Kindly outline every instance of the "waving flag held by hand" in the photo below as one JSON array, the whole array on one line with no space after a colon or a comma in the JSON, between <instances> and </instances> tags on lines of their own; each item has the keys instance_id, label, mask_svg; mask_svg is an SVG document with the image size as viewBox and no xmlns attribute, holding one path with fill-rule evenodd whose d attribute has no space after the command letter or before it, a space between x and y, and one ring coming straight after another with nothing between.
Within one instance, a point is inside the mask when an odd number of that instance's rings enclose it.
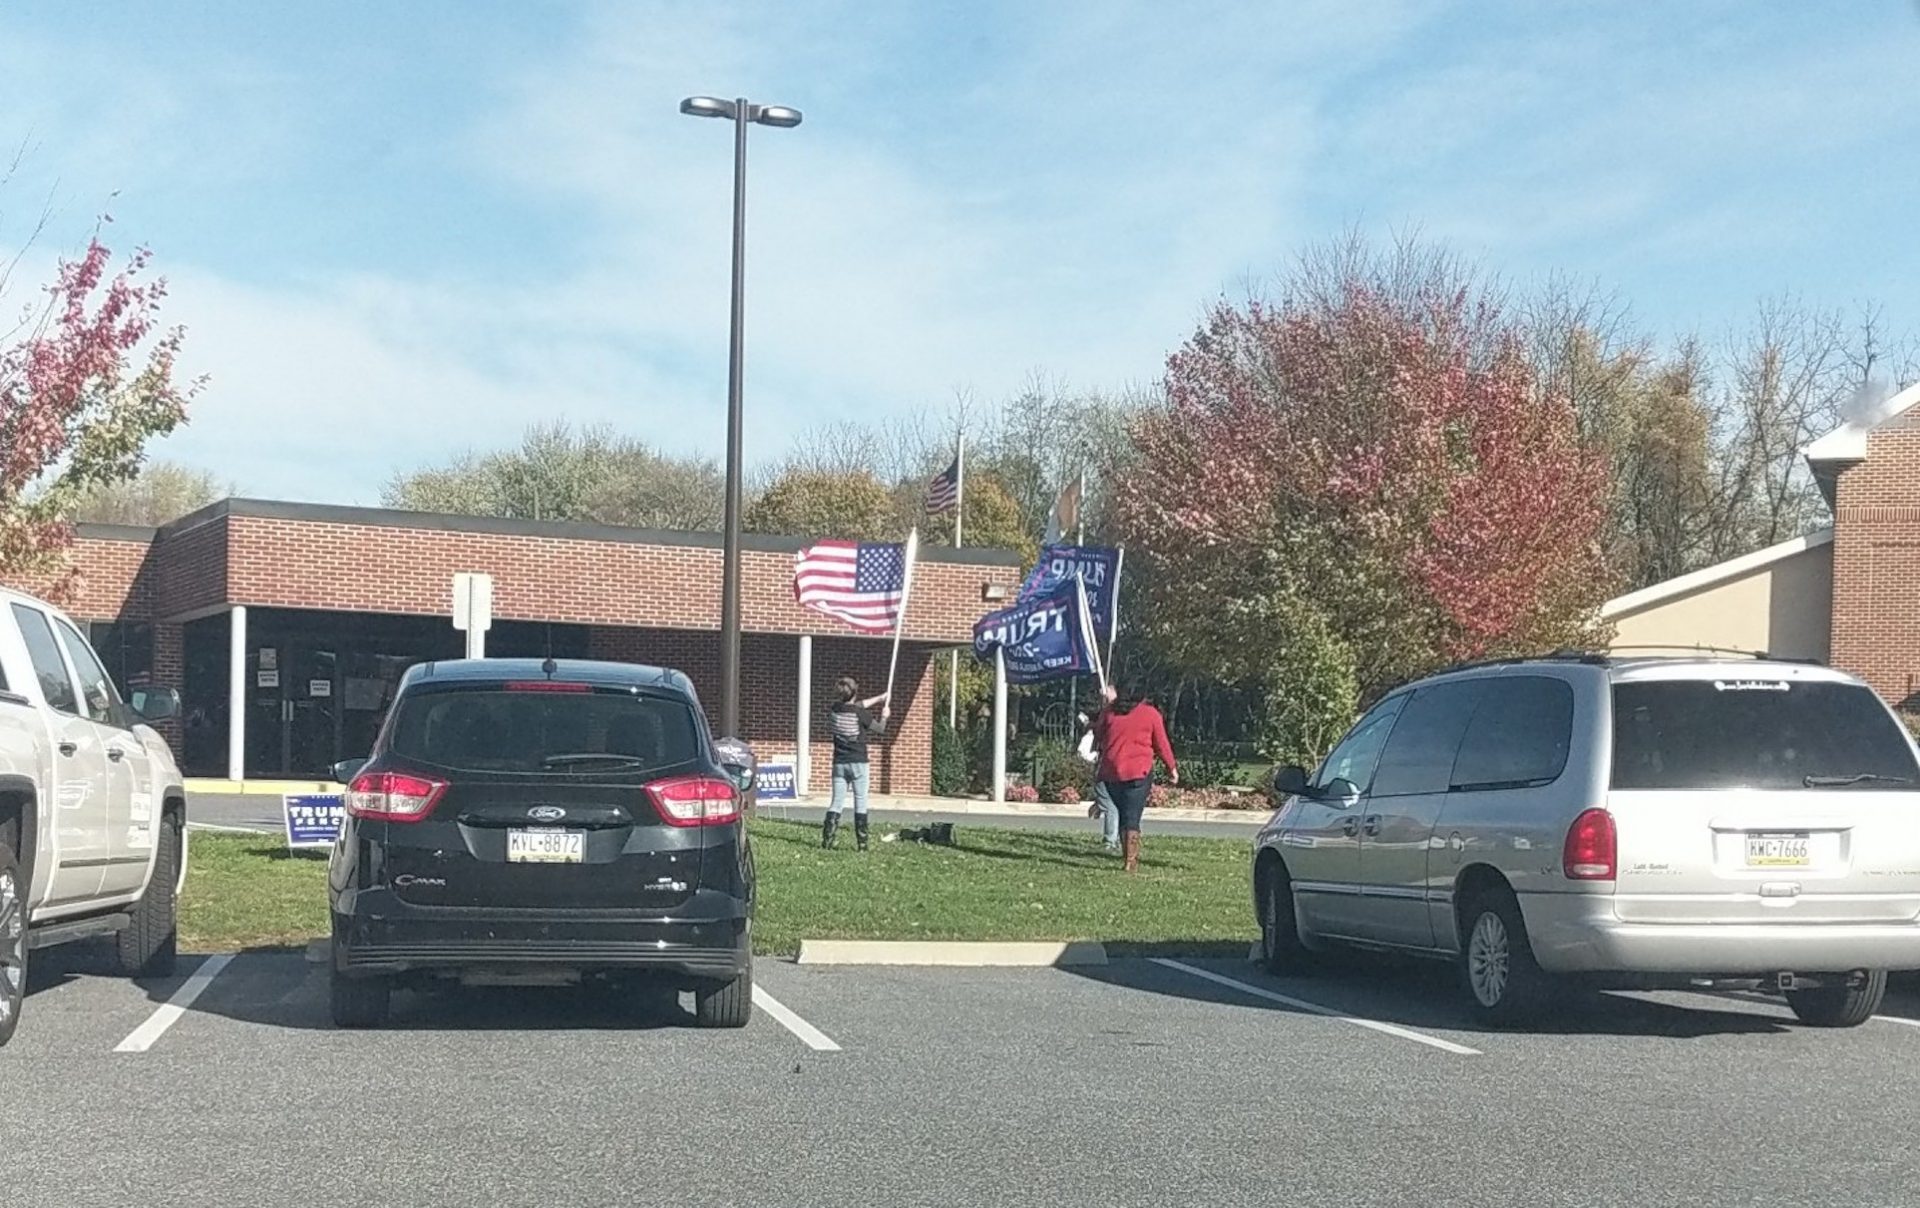
<instances>
[{"instance_id":1,"label":"waving flag held by hand","mask_svg":"<svg viewBox=\"0 0 1920 1208\"><path fill-rule=\"evenodd\" d=\"M893 632L901 614L906 587L907 547L898 543L861 543L829 540L803 549L796 557L793 587L796 600L803 606L841 620L856 629L871 633Z\"/></svg>"}]
</instances>

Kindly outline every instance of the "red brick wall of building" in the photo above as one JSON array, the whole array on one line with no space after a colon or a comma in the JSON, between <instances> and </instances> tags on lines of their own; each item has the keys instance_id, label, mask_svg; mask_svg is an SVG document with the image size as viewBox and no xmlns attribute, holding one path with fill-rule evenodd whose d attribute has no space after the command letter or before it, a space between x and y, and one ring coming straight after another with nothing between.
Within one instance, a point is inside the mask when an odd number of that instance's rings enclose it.
<instances>
[{"instance_id":1,"label":"red brick wall of building","mask_svg":"<svg viewBox=\"0 0 1920 1208\"><path fill-rule=\"evenodd\" d=\"M717 548L290 520L237 515L229 518L228 599L245 604L444 616L450 610L451 575L464 571L491 573L494 579L494 614L501 618L684 629L718 629L722 553ZM988 609L981 596L984 584L1018 585L1020 570L1006 565L922 562L916 569L907 638L955 644L970 641L973 623ZM843 630L837 622L799 607L791 595L793 553L746 550L742 558L743 628L755 632L832 634Z\"/></svg>"},{"instance_id":2,"label":"red brick wall of building","mask_svg":"<svg viewBox=\"0 0 1920 1208\"><path fill-rule=\"evenodd\" d=\"M896 678L892 724L886 737L869 744L875 793L924 794L930 790L935 687L933 650L906 644L902 650ZM742 640L742 736L760 753L793 754L797 740L794 712L797 702L798 636L745 634ZM810 787L817 792L827 790L832 747L825 708L833 701L833 685L842 675L853 675L865 695L883 691L891 643L883 640L855 637L832 637L813 640ZM698 632L631 628L596 628L591 635L589 653L596 658L673 667L688 674L709 710L718 694L718 636Z\"/></svg>"},{"instance_id":3,"label":"red brick wall of building","mask_svg":"<svg viewBox=\"0 0 1920 1208\"><path fill-rule=\"evenodd\" d=\"M1920 423L1896 421L1873 431L1868 440L1868 459L1841 472L1836 484L1831 661L1837 666L1862 677L1896 706L1920 697Z\"/></svg>"}]
</instances>

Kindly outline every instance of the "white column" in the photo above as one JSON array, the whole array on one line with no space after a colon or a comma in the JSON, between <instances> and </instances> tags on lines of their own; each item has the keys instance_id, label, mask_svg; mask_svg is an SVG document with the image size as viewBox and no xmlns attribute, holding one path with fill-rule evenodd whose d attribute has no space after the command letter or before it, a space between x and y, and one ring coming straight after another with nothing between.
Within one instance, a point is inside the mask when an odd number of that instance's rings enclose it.
<instances>
[{"instance_id":1,"label":"white column","mask_svg":"<svg viewBox=\"0 0 1920 1208\"><path fill-rule=\"evenodd\" d=\"M992 800L998 804L1006 800L1008 692L1003 647L995 646L995 673L993 707L993 746Z\"/></svg>"},{"instance_id":2,"label":"white column","mask_svg":"<svg viewBox=\"0 0 1920 1208\"><path fill-rule=\"evenodd\" d=\"M951 687L949 703L949 727L957 732L958 726L958 717L959 665L960 651L956 648L950 654L951 676Z\"/></svg>"},{"instance_id":3,"label":"white column","mask_svg":"<svg viewBox=\"0 0 1920 1208\"><path fill-rule=\"evenodd\" d=\"M229 757L228 778L235 781L244 779L246 743L247 687L247 608L236 603L230 613Z\"/></svg>"},{"instance_id":4,"label":"white column","mask_svg":"<svg viewBox=\"0 0 1920 1208\"><path fill-rule=\"evenodd\" d=\"M799 638L797 676L796 717L795 794L802 798L809 796L810 766L811 685L812 665L812 634L802 634Z\"/></svg>"}]
</instances>

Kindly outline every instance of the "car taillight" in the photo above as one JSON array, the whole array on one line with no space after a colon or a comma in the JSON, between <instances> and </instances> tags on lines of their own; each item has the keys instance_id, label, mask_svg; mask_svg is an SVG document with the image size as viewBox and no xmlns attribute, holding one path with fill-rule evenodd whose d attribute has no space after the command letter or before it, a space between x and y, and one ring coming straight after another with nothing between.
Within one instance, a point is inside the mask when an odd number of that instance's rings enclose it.
<instances>
[{"instance_id":1,"label":"car taillight","mask_svg":"<svg viewBox=\"0 0 1920 1208\"><path fill-rule=\"evenodd\" d=\"M1617 853L1617 838L1614 820L1608 810L1592 807L1577 817L1567 833L1563 849L1563 870L1566 877L1575 880L1603 881L1616 879Z\"/></svg>"},{"instance_id":2,"label":"car taillight","mask_svg":"<svg viewBox=\"0 0 1920 1208\"><path fill-rule=\"evenodd\" d=\"M347 812L354 817L399 822L417 822L427 817L448 787L447 782L400 773L375 772L358 775L348 786L344 802Z\"/></svg>"},{"instance_id":3,"label":"car taillight","mask_svg":"<svg viewBox=\"0 0 1920 1208\"><path fill-rule=\"evenodd\" d=\"M686 827L719 825L737 820L741 815L739 796L734 786L726 780L702 775L656 781L645 787L665 821L672 825Z\"/></svg>"}]
</instances>

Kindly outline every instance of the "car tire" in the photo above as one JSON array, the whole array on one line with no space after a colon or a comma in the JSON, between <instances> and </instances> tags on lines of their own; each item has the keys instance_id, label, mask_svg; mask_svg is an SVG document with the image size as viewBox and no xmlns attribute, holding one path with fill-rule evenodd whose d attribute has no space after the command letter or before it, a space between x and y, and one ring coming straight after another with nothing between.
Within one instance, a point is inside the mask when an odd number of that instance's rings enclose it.
<instances>
[{"instance_id":1,"label":"car tire","mask_svg":"<svg viewBox=\"0 0 1920 1208\"><path fill-rule=\"evenodd\" d=\"M1812 1027L1831 1028L1848 1028L1858 1026L1873 1017L1879 1010L1887 988L1887 973L1883 969L1866 972L1864 982L1858 986L1827 986L1811 989L1788 991L1785 996L1790 1008L1802 1023Z\"/></svg>"},{"instance_id":2,"label":"car tire","mask_svg":"<svg viewBox=\"0 0 1920 1208\"><path fill-rule=\"evenodd\" d=\"M0 1047L4 1047L15 1034L24 1005L28 954L26 884L14 852L8 844L0 842Z\"/></svg>"},{"instance_id":3,"label":"car tire","mask_svg":"<svg viewBox=\"0 0 1920 1208\"><path fill-rule=\"evenodd\" d=\"M331 975L330 994L331 1017L336 1027L347 1029L363 1029L379 1027L387 1022L390 1013L392 986L386 978L353 978L345 976L336 969Z\"/></svg>"},{"instance_id":4,"label":"car tire","mask_svg":"<svg viewBox=\"0 0 1920 1208\"><path fill-rule=\"evenodd\" d=\"M752 996L753 986L752 968L750 964L731 981L703 986L695 990L695 1017L698 1025L707 1028L743 1028L750 1020L753 1008Z\"/></svg>"},{"instance_id":5,"label":"car tire","mask_svg":"<svg viewBox=\"0 0 1920 1208\"><path fill-rule=\"evenodd\" d=\"M1261 898L1261 942L1262 964L1269 972L1283 976L1296 976L1310 971L1314 955L1303 943L1300 936L1290 878L1283 866L1277 865L1268 877Z\"/></svg>"},{"instance_id":6,"label":"car tire","mask_svg":"<svg viewBox=\"0 0 1920 1208\"><path fill-rule=\"evenodd\" d=\"M1551 976L1540 968L1532 953L1523 918L1514 895L1504 888L1475 895L1462 913L1461 944L1457 967L1468 999L1480 1023L1501 1028L1521 1026L1538 1018L1552 1001L1555 985Z\"/></svg>"},{"instance_id":7,"label":"car tire","mask_svg":"<svg viewBox=\"0 0 1920 1208\"><path fill-rule=\"evenodd\" d=\"M153 870L146 890L130 911L130 923L116 934L115 968L124 976L142 978L173 976L177 962L177 890L181 841L180 823L173 814L163 815L155 836L156 850Z\"/></svg>"}]
</instances>

